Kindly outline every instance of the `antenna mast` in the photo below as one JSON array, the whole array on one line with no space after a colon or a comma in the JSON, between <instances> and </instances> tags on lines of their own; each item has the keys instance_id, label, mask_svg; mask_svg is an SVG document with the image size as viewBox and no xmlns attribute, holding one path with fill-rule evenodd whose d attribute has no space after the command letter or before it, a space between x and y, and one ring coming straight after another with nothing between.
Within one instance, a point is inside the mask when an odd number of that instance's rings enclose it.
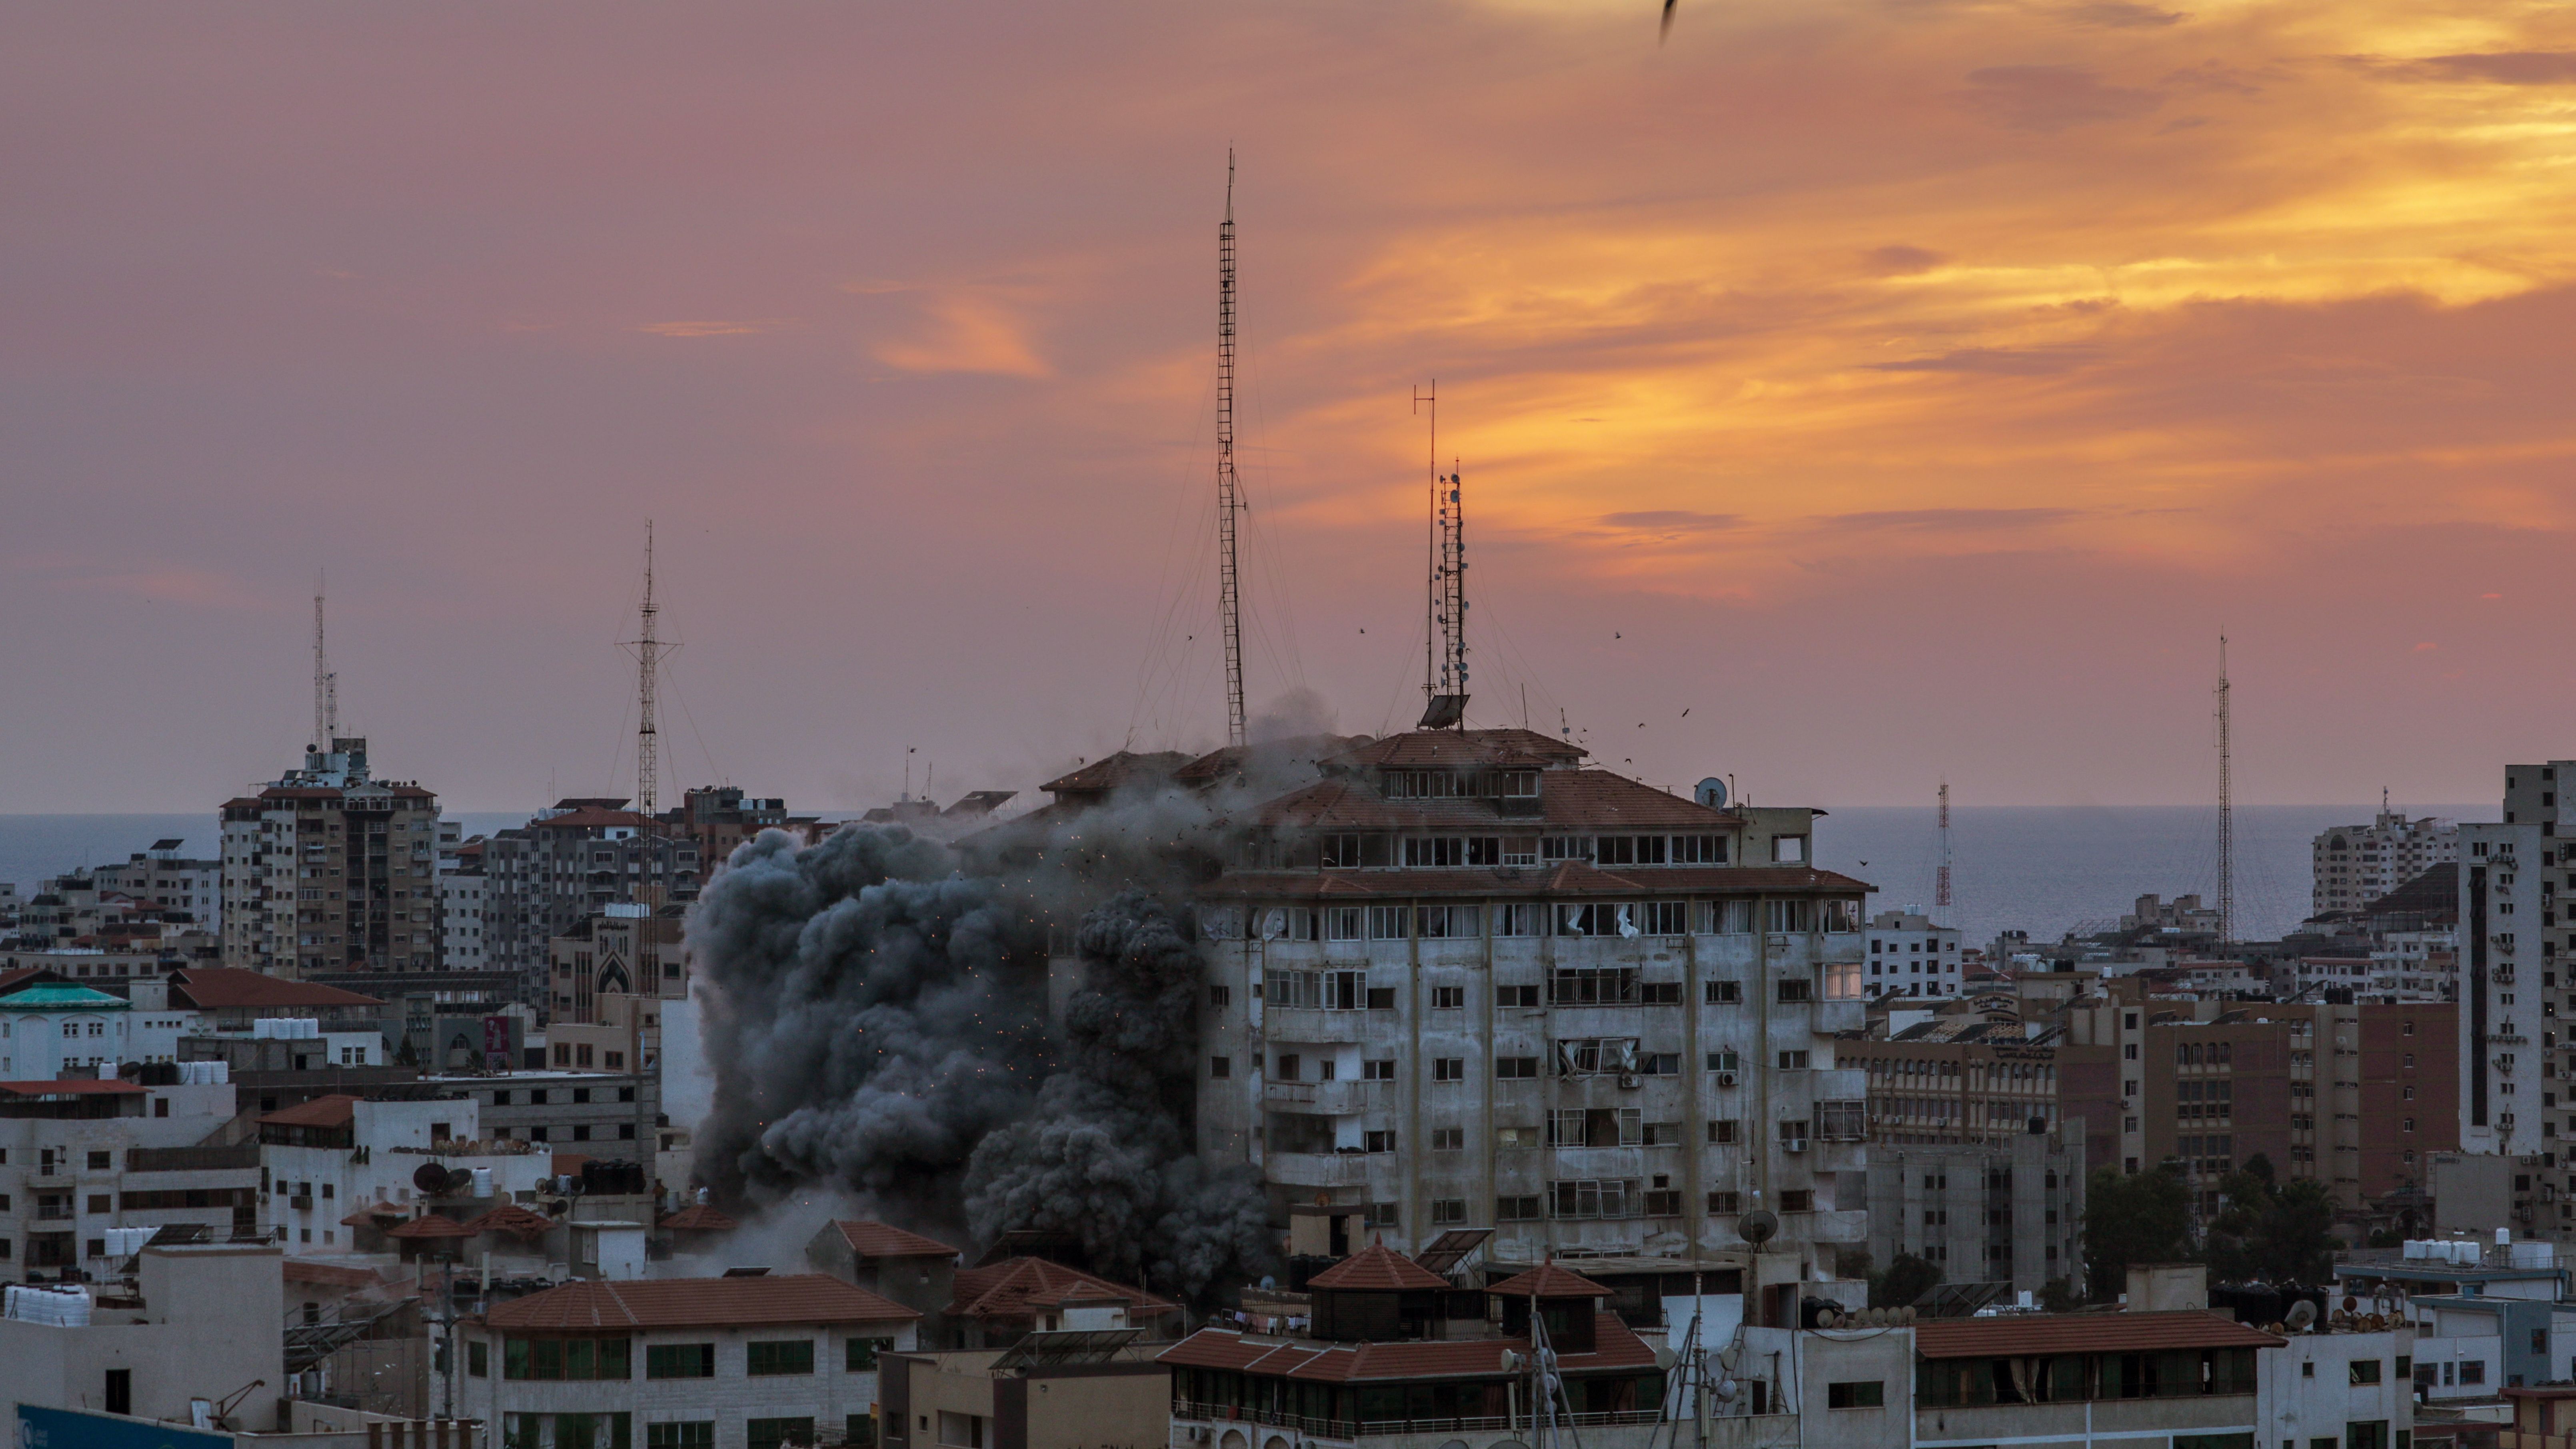
<instances>
[{"instance_id":1,"label":"antenna mast","mask_svg":"<svg viewBox=\"0 0 2576 1449\"><path fill-rule=\"evenodd\" d=\"M1426 631L1426 708L1420 728L1463 728L1468 678L1465 620L1463 513L1460 468L1455 458L1447 475L1438 470L1436 448L1436 379L1427 392L1417 387L1414 397L1416 413L1428 413L1431 492L1429 566Z\"/></svg>"},{"instance_id":2,"label":"antenna mast","mask_svg":"<svg viewBox=\"0 0 2576 1449\"><path fill-rule=\"evenodd\" d=\"M327 754L338 731L336 704L336 674L328 668L325 641L325 589L322 577L317 575L316 593L314 597L314 695L313 750L318 754Z\"/></svg>"},{"instance_id":3,"label":"antenna mast","mask_svg":"<svg viewBox=\"0 0 2576 1449\"><path fill-rule=\"evenodd\" d=\"M639 701L637 755L637 813L650 818L658 813L658 744L656 714L657 663L664 651L657 638L657 608L654 595L653 527L649 518L646 522L644 590L640 613L640 636L634 648L639 664Z\"/></svg>"},{"instance_id":4,"label":"antenna mast","mask_svg":"<svg viewBox=\"0 0 2576 1449\"><path fill-rule=\"evenodd\" d=\"M1236 303L1236 235L1232 207L1234 159L1230 148L1225 210L1218 234L1219 278L1217 404L1216 425L1221 628L1226 676L1229 746L1245 746L1248 737L1242 662L1238 527L1241 497L1235 457L1234 406Z\"/></svg>"},{"instance_id":5,"label":"antenna mast","mask_svg":"<svg viewBox=\"0 0 2576 1449\"><path fill-rule=\"evenodd\" d=\"M1949 788L1945 779L1940 782L1938 819L1939 853L1936 877L1935 910L1941 912L1943 923L1948 923L1948 913L1953 905L1952 884L1952 854Z\"/></svg>"},{"instance_id":6,"label":"antenna mast","mask_svg":"<svg viewBox=\"0 0 2576 1449\"><path fill-rule=\"evenodd\" d=\"M2220 635L2220 672L2216 689L2219 757L2218 874L2216 897L2220 946L2233 944L2235 929L2232 821L2232 759L2230 691L2226 657L2226 636Z\"/></svg>"}]
</instances>

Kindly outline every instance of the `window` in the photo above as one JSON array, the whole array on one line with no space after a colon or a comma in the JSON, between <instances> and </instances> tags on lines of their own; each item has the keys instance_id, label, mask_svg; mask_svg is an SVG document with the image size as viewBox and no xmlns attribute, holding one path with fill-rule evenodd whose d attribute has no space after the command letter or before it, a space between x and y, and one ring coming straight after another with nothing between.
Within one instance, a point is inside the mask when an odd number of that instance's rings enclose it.
<instances>
[{"instance_id":1,"label":"window","mask_svg":"<svg viewBox=\"0 0 2576 1449\"><path fill-rule=\"evenodd\" d=\"M1432 1204L1432 1220L1435 1225L1454 1225L1465 1222L1464 1199L1435 1199Z\"/></svg>"},{"instance_id":2,"label":"window","mask_svg":"<svg viewBox=\"0 0 2576 1449\"><path fill-rule=\"evenodd\" d=\"M1779 835L1772 838L1772 859L1774 863L1790 864L1803 863L1806 857L1806 838L1798 835Z\"/></svg>"},{"instance_id":3,"label":"window","mask_svg":"<svg viewBox=\"0 0 2576 1449\"><path fill-rule=\"evenodd\" d=\"M1366 913L1363 907L1332 907L1324 910L1325 938L1331 941L1352 941L1364 939Z\"/></svg>"},{"instance_id":4,"label":"window","mask_svg":"<svg viewBox=\"0 0 2576 1449\"><path fill-rule=\"evenodd\" d=\"M1625 1004L1637 1001L1637 972L1632 968L1558 970L1552 974L1550 995L1553 1003L1559 1005Z\"/></svg>"},{"instance_id":5,"label":"window","mask_svg":"<svg viewBox=\"0 0 2576 1449\"><path fill-rule=\"evenodd\" d=\"M620 1380L632 1378L629 1338L618 1338L509 1338L504 1341L504 1379L516 1380Z\"/></svg>"},{"instance_id":6,"label":"window","mask_svg":"<svg viewBox=\"0 0 2576 1449\"><path fill-rule=\"evenodd\" d=\"M1740 1059L1732 1049L1707 1053L1706 1059L1706 1069L1711 1072L1735 1072L1740 1070Z\"/></svg>"},{"instance_id":7,"label":"window","mask_svg":"<svg viewBox=\"0 0 2576 1449\"><path fill-rule=\"evenodd\" d=\"M1212 1008L1221 1010L1231 1006L1231 986L1215 985L1210 988L1210 1004Z\"/></svg>"},{"instance_id":8,"label":"window","mask_svg":"<svg viewBox=\"0 0 2576 1449\"><path fill-rule=\"evenodd\" d=\"M1707 1211L1712 1214L1720 1214L1731 1215L1740 1212L1740 1193L1733 1191L1710 1191L1707 1196Z\"/></svg>"},{"instance_id":9,"label":"window","mask_svg":"<svg viewBox=\"0 0 2576 1449\"><path fill-rule=\"evenodd\" d=\"M1416 934L1424 939L1475 938L1482 935L1482 913L1480 907L1472 905L1426 906L1417 909Z\"/></svg>"},{"instance_id":10,"label":"window","mask_svg":"<svg viewBox=\"0 0 2576 1449\"><path fill-rule=\"evenodd\" d=\"M1436 1152L1464 1150L1464 1128L1451 1126L1434 1128L1431 1132L1431 1150Z\"/></svg>"},{"instance_id":11,"label":"window","mask_svg":"<svg viewBox=\"0 0 2576 1449\"><path fill-rule=\"evenodd\" d=\"M89 1170L98 1171L110 1169L112 1162L112 1152L92 1150L87 1153L87 1166Z\"/></svg>"},{"instance_id":12,"label":"window","mask_svg":"<svg viewBox=\"0 0 2576 1449\"><path fill-rule=\"evenodd\" d=\"M1811 1055L1808 1049L1780 1050L1777 1058L1779 1070L1805 1070L1809 1068Z\"/></svg>"},{"instance_id":13,"label":"window","mask_svg":"<svg viewBox=\"0 0 2576 1449\"><path fill-rule=\"evenodd\" d=\"M894 1340L885 1338L852 1338L845 1340L845 1372L872 1372L877 1369L879 1354L892 1349Z\"/></svg>"},{"instance_id":14,"label":"window","mask_svg":"<svg viewBox=\"0 0 2576 1449\"><path fill-rule=\"evenodd\" d=\"M1773 933L1803 932L1812 929L1813 903L1806 900L1773 899L1765 903L1766 930Z\"/></svg>"},{"instance_id":15,"label":"window","mask_svg":"<svg viewBox=\"0 0 2576 1449\"><path fill-rule=\"evenodd\" d=\"M1498 1079L1535 1079L1538 1075L1539 1058L1526 1056L1496 1058L1496 1075Z\"/></svg>"},{"instance_id":16,"label":"window","mask_svg":"<svg viewBox=\"0 0 2576 1449\"><path fill-rule=\"evenodd\" d=\"M1434 1069L1433 1078L1434 1082L1457 1082L1463 1080L1464 1058L1435 1058L1433 1065Z\"/></svg>"},{"instance_id":17,"label":"window","mask_svg":"<svg viewBox=\"0 0 2576 1449\"><path fill-rule=\"evenodd\" d=\"M1623 1218L1635 1215L1637 1208L1635 1183L1619 1180L1587 1180L1556 1181L1550 1185L1554 1216L1560 1219Z\"/></svg>"},{"instance_id":18,"label":"window","mask_svg":"<svg viewBox=\"0 0 2576 1449\"><path fill-rule=\"evenodd\" d=\"M467 1343L467 1372L469 1376L478 1378L489 1377L489 1345L485 1340L475 1339Z\"/></svg>"},{"instance_id":19,"label":"window","mask_svg":"<svg viewBox=\"0 0 2576 1449\"><path fill-rule=\"evenodd\" d=\"M1639 923L1643 934L1648 936L1675 937L1688 934L1689 911L1687 901L1660 901L1645 903Z\"/></svg>"},{"instance_id":20,"label":"window","mask_svg":"<svg viewBox=\"0 0 2576 1449\"><path fill-rule=\"evenodd\" d=\"M1536 1195L1502 1196L1497 1199L1497 1221L1533 1221L1541 1218L1541 1198Z\"/></svg>"},{"instance_id":21,"label":"window","mask_svg":"<svg viewBox=\"0 0 2576 1449\"><path fill-rule=\"evenodd\" d=\"M1704 1002L1711 1005L1730 1004L1740 1004L1742 1000L1742 984L1732 981L1709 981L1704 984Z\"/></svg>"},{"instance_id":22,"label":"window","mask_svg":"<svg viewBox=\"0 0 2576 1449\"><path fill-rule=\"evenodd\" d=\"M1231 1060L1229 1056L1217 1055L1210 1058L1210 1079L1229 1079L1231 1075Z\"/></svg>"},{"instance_id":23,"label":"window","mask_svg":"<svg viewBox=\"0 0 2576 1449\"><path fill-rule=\"evenodd\" d=\"M751 1376L806 1375L814 1372L814 1347L811 1339L755 1341L746 1344L746 1373Z\"/></svg>"},{"instance_id":24,"label":"window","mask_svg":"<svg viewBox=\"0 0 2576 1449\"><path fill-rule=\"evenodd\" d=\"M848 1449L872 1449L876 1442L876 1421L873 1413L854 1413L845 1416L845 1444Z\"/></svg>"},{"instance_id":25,"label":"window","mask_svg":"<svg viewBox=\"0 0 2576 1449\"><path fill-rule=\"evenodd\" d=\"M1437 1009L1463 1009L1465 992L1463 987L1432 987L1432 1008Z\"/></svg>"},{"instance_id":26,"label":"window","mask_svg":"<svg viewBox=\"0 0 2576 1449\"><path fill-rule=\"evenodd\" d=\"M1375 940L1406 939L1410 913L1409 908L1398 906L1368 906L1368 938Z\"/></svg>"},{"instance_id":27,"label":"window","mask_svg":"<svg viewBox=\"0 0 2576 1449\"><path fill-rule=\"evenodd\" d=\"M1740 1125L1737 1119L1710 1119L1706 1125L1708 1143L1715 1145L1736 1145L1740 1140Z\"/></svg>"},{"instance_id":28,"label":"window","mask_svg":"<svg viewBox=\"0 0 2576 1449\"><path fill-rule=\"evenodd\" d=\"M1776 1001L1785 1004L1803 1003L1813 1000L1813 983L1807 978L1783 978L1776 983Z\"/></svg>"},{"instance_id":29,"label":"window","mask_svg":"<svg viewBox=\"0 0 2576 1449\"><path fill-rule=\"evenodd\" d=\"M1493 908L1493 934L1500 937L1536 937L1544 934L1545 908L1538 903L1499 904ZM1514 863L1534 863L1534 860Z\"/></svg>"},{"instance_id":30,"label":"window","mask_svg":"<svg viewBox=\"0 0 2576 1449\"><path fill-rule=\"evenodd\" d=\"M2349 1364L2349 1384L2353 1386L2375 1385L2380 1383L2382 1378L2382 1362L2376 1358L2351 1360Z\"/></svg>"},{"instance_id":31,"label":"window","mask_svg":"<svg viewBox=\"0 0 2576 1449\"><path fill-rule=\"evenodd\" d=\"M1496 1145L1498 1150L1520 1150L1533 1149L1540 1145L1541 1133L1539 1128L1528 1126L1503 1126L1496 1129Z\"/></svg>"},{"instance_id":32,"label":"window","mask_svg":"<svg viewBox=\"0 0 2576 1449\"><path fill-rule=\"evenodd\" d=\"M810 1416L789 1418L755 1418L747 1421L747 1449L780 1449L784 1445L815 1445L814 1421ZM972 1449L983 1449L983 1440L980 1431L984 1420L978 1417L975 1421L978 1430ZM952 1416L943 1413L943 1421Z\"/></svg>"},{"instance_id":33,"label":"window","mask_svg":"<svg viewBox=\"0 0 2576 1449\"><path fill-rule=\"evenodd\" d=\"M1395 1151L1396 1133L1391 1129L1372 1129L1364 1132L1364 1150L1369 1153L1391 1153Z\"/></svg>"},{"instance_id":34,"label":"window","mask_svg":"<svg viewBox=\"0 0 2576 1449\"><path fill-rule=\"evenodd\" d=\"M714 1423L710 1421L682 1421L646 1425L647 1449L714 1449Z\"/></svg>"},{"instance_id":35,"label":"window","mask_svg":"<svg viewBox=\"0 0 2576 1449\"><path fill-rule=\"evenodd\" d=\"M1671 861L1676 864L1725 864L1727 859L1726 837L1719 835L1684 835L1671 838Z\"/></svg>"},{"instance_id":36,"label":"window","mask_svg":"<svg viewBox=\"0 0 2576 1449\"><path fill-rule=\"evenodd\" d=\"M1496 1006L1503 1008L1534 1008L1540 1005L1540 986L1532 985L1505 985L1496 988Z\"/></svg>"},{"instance_id":37,"label":"window","mask_svg":"<svg viewBox=\"0 0 2576 1449\"><path fill-rule=\"evenodd\" d=\"M710 1342L687 1344L655 1344L646 1346L646 1378L653 1379L713 1378L715 1374L715 1345Z\"/></svg>"},{"instance_id":38,"label":"window","mask_svg":"<svg viewBox=\"0 0 2576 1449\"><path fill-rule=\"evenodd\" d=\"M1884 1381L1849 1381L1828 1383L1828 1409L1880 1408L1884 1406Z\"/></svg>"}]
</instances>

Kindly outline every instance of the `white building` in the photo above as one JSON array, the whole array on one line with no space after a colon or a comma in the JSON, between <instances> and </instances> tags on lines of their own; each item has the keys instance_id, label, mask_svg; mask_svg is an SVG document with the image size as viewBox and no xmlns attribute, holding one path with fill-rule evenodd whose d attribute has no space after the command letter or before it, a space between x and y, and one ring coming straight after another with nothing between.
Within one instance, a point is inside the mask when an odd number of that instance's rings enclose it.
<instances>
[{"instance_id":1,"label":"white building","mask_svg":"<svg viewBox=\"0 0 2576 1449\"><path fill-rule=\"evenodd\" d=\"M552 1155L524 1141L482 1140L477 1102L470 1096L441 1094L436 1088L385 1088L369 1099L342 1093L320 1097L259 1118L261 1161L261 1224L297 1253L349 1252L360 1230L348 1220L385 1204L407 1217L432 1199L443 1209L473 1214L504 1203L532 1202L540 1179L552 1174ZM432 1162L474 1184L467 1192L432 1191L420 1185L421 1169Z\"/></svg>"},{"instance_id":2,"label":"white building","mask_svg":"<svg viewBox=\"0 0 2576 1449\"><path fill-rule=\"evenodd\" d=\"M107 1273L121 1254L111 1253L110 1229L197 1225L218 1241L253 1227L258 1176L257 1149L200 1146L232 1120L236 1093L229 1081L152 1085L94 1079L0 1082L0 1278L12 1279L76 1267L95 1276Z\"/></svg>"},{"instance_id":3,"label":"white building","mask_svg":"<svg viewBox=\"0 0 2576 1449\"><path fill-rule=\"evenodd\" d=\"M879 1354L913 1350L918 1313L879 1295L824 1275L574 1282L502 1304L459 1326L463 1361L457 1412L499 1427L501 1441L534 1449L776 1449L787 1443L813 1445L821 1434L856 1445L875 1443Z\"/></svg>"},{"instance_id":4,"label":"white building","mask_svg":"<svg viewBox=\"0 0 2576 1449\"><path fill-rule=\"evenodd\" d=\"M2561 762L2507 766L2502 823L2459 826L2459 980L2461 1147L2466 1153L2532 1155L2556 1149L2561 1123L2549 1120L2556 1078L2565 1075L2568 1059L2559 1055L2554 977L2562 953L2576 958L2576 932L2556 920L2555 893L2565 883L2566 839L2576 842L2576 810L2560 807L2557 783L2576 763Z\"/></svg>"},{"instance_id":5,"label":"white building","mask_svg":"<svg viewBox=\"0 0 2576 1449\"><path fill-rule=\"evenodd\" d=\"M2312 845L2313 878L2312 914L2321 915L2331 911L2356 912L2432 867L2459 859L2459 826L2436 818L2413 819L2383 809L2371 824L2337 827L2318 833Z\"/></svg>"},{"instance_id":6,"label":"white building","mask_svg":"<svg viewBox=\"0 0 2576 1449\"><path fill-rule=\"evenodd\" d=\"M47 1081L73 1074L96 1078L104 1067L107 1075L132 1056L131 1006L125 999L80 985L41 984L23 987L0 999L0 1081Z\"/></svg>"},{"instance_id":7,"label":"white building","mask_svg":"<svg viewBox=\"0 0 2576 1449\"><path fill-rule=\"evenodd\" d=\"M284 1385L284 1286L279 1249L257 1244L191 1244L144 1248L136 1264L140 1303L91 1304L85 1295L70 1315L43 1313L52 1304L22 1303L20 1311L0 1318L0 1416L15 1427L21 1409L93 1409L186 1425L192 1421L192 1402L226 1405L239 1428L270 1428Z\"/></svg>"},{"instance_id":8,"label":"white building","mask_svg":"<svg viewBox=\"0 0 2576 1449\"><path fill-rule=\"evenodd\" d=\"M1872 917L1865 933L1868 943L1866 991L1872 996L1957 997L1965 988L1960 935L1955 928L1938 926L1918 910L1884 911Z\"/></svg>"},{"instance_id":9,"label":"white building","mask_svg":"<svg viewBox=\"0 0 2576 1449\"><path fill-rule=\"evenodd\" d=\"M472 865L442 870L438 878L440 934L442 969L450 972L486 970L487 958L484 941L486 902L486 878L481 868L478 849Z\"/></svg>"},{"instance_id":10,"label":"white building","mask_svg":"<svg viewBox=\"0 0 2576 1449\"><path fill-rule=\"evenodd\" d=\"M344 737L306 751L304 766L252 795L226 801L222 807L222 959L228 966L284 974L366 969L426 971L439 964L433 855L438 809L434 794L414 783L391 783L370 778L365 739Z\"/></svg>"}]
</instances>

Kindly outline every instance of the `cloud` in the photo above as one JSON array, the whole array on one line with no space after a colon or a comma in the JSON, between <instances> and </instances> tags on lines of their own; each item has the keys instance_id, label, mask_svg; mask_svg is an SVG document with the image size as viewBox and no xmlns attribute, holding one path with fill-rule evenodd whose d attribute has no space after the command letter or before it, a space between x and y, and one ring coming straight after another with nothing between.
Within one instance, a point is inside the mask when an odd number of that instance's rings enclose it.
<instances>
[{"instance_id":1,"label":"cloud","mask_svg":"<svg viewBox=\"0 0 2576 1449\"><path fill-rule=\"evenodd\" d=\"M2429 76L2450 79L2480 80L2510 85L2547 85L2576 83L2576 51L2513 51L2488 53L2466 53L2432 57L2414 62L2412 69Z\"/></svg>"},{"instance_id":2,"label":"cloud","mask_svg":"<svg viewBox=\"0 0 2576 1449\"><path fill-rule=\"evenodd\" d=\"M1644 510L1613 513L1601 516L1598 523L1611 529L1669 534L1727 531L1737 528L1743 522L1739 515L1676 510Z\"/></svg>"},{"instance_id":3,"label":"cloud","mask_svg":"<svg viewBox=\"0 0 2576 1449\"><path fill-rule=\"evenodd\" d=\"M998 298L988 294L960 290L933 295L924 302L916 329L907 337L879 342L872 355L887 365L915 373L958 373L1033 378L1049 377L1054 369L1037 353L1024 320Z\"/></svg>"},{"instance_id":4,"label":"cloud","mask_svg":"<svg viewBox=\"0 0 2576 1449\"><path fill-rule=\"evenodd\" d=\"M774 331L789 324L787 319L758 319L733 321L675 321L640 325L633 330L657 336L671 338L696 338L756 335Z\"/></svg>"},{"instance_id":5,"label":"cloud","mask_svg":"<svg viewBox=\"0 0 2576 1449\"><path fill-rule=\"evenodd\" d=\"M2162 10L2147 4L2131 3L2127 0L2097 0L2097 2L2073 6L2064 13L2070 18L2086 24L2118 28L2153 28L2173 26L2188 18L2187 13Z\"/></svg>"},{"instance_id":6,"label":"cloud","mask_svg":"<svg viewBox=\"0 0 2576 1449\"><path fill-rule=\"evenodd\" d=\"M2065 373L2095 357L2094 348L2062 346L2036 349L1966 348L1937 356L1893 362L1866 364L1870 370L1888 372L1936 372L2006 376L2041 376Z\"/></svg>"},{"instance_id":7,"label":"cloud","mask_svg":"<svg viewBox=\"0 0 2576 1449\"><path fill-rule=\"evenodd\" d=\"M1972 111L2005 128L2051 134L2074 127L2133 118L2151 113L2161 105L2164 97L2153 91L2105 85L2090 69L2066 65L2013 65L1980 68L1965 77L1973 88L1958 98Z\"/></svg>"},{"instance_id":8,"label":"cloud","mask_svg":"<svg viewBox=\"0 0 2576 1449\"><path fill-rule=\"evenodd\" d=\"M1874 249L1864 254L1864 262L1868 269L1878 275L1912 275L1930 270L1947 259L1941 254L1924 248L1907 245L1889 245Z\"/></svg>"},{"instance_id":9,"label":"cloud","mask_svg":"<svg viewBox=\"0 0 2576 1449\"><path fill-rule=\"evenodd\" d=\"M2016 508L1949 508L1867 511L1829 516L1819 521L1827 527L1864 531L1935 532L1966 532L2041 526L2074 520L2083 516L2079 510L2049 507L2024 507Z\"/></svg>"}]
</instances>

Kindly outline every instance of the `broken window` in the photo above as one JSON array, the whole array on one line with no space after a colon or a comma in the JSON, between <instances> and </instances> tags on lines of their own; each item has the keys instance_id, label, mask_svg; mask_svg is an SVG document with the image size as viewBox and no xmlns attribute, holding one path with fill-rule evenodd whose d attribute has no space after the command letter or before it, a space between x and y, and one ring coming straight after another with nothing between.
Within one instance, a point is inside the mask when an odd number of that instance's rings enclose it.
<instances>
[{"instance_id":1,"label":"broken window","mask_svg":"<svg viewBox=\"0 0 2576 1449\"><path fill-rule=\"evenodd\" d=\"M1426 906L1417 909L1417 934L1424 938L1474 938L1482 935L1482 908L1474 905Z\"/></svg>"},{"instance_id":2,"label":"broken window","mask_svg":"<svg viewBox=\"0 0 2576 1449\"><path fill-rule=\"evenodd\" d=\"M1572 860L1592 860L1594 843L1592 838L1587 836L1548 836L1540 841L1540 855L1542 862L1549 863Z\"/></svg>"},{"instance_id":3,"label":"broken window","mask_svg":"<svg viewBox=\"0 0 2576 1449\"><path fill-rule=\"evenodd\" d=\"M1403 841L1405 866L1416 868L1453 868L1465 864L1466 840L1456 837L1408 837Z\"/></svg>"},{"instance_id":4,"label":"broken window","mask_svg":"<svg viewBox=\"0 0 2576 1449\"><path fill-rule=\"evenodd\" d=\"M1556 1005L1629 1004L1638 1000L1637 971L1632 968L1586 968L1554 971L1551 983L1551 1000Z\"/></svg>"}]
</instances>

